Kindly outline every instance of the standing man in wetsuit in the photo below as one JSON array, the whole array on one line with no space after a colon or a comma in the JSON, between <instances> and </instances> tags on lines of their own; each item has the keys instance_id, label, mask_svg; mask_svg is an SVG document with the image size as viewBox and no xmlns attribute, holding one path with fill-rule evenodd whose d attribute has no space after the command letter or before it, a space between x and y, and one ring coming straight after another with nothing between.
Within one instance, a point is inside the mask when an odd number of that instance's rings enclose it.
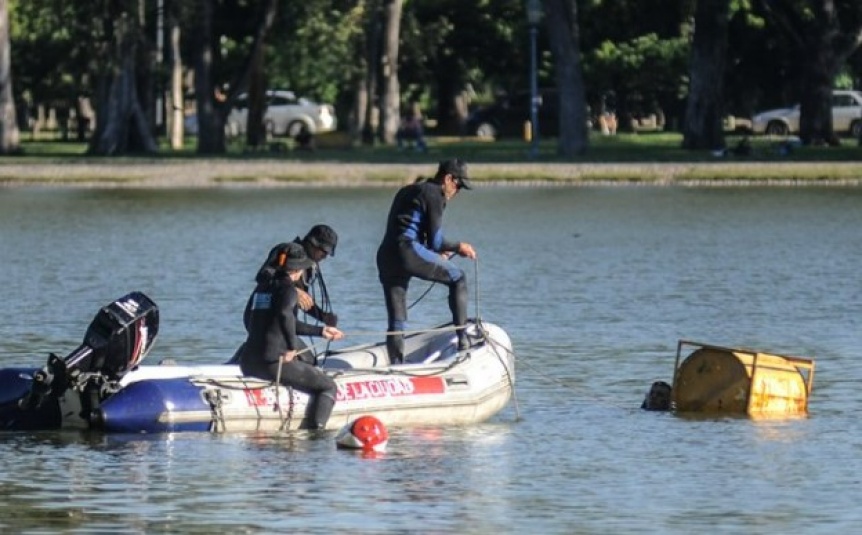
<instances>
[{"instance_id":1,"label":"standing man in wetsuit","mask_svg":"<svg viewBox=\"0 0 862 535\"><path fill-rule=\"evenodd\" d=\"M303 277L303 272L314 264L299 244L291 243L285 248L272 277L257 284L246 312L247 339L240 353L240 368L243 374L275 381L280 376L280 383L313 396L312 427L320 429L325 427L335 403L337 387L333 379L320 369L302 360L298 354L303 348L299 335L318 336L331 340L343 339L343 333L335 327L309 325L296 319L296 310L298 306L297 292L294 283Z\"/></svg>"},{"instance_id":2,"label":"standing man in wetsuit","mask_svg":"<svg viewBox=\"0 0 862 535\"><path fill-rule=\"evenodd\" d=\"M466 165L460 158L441 161L434 177L426 181L421 181L402 187L395 196L388 217L386 231L377 253L378 274L384 293L388 318L387 347L391 363L403 363L403 334L396 333L405 329L407 320L406 294L411 277L446 284L449 288L449 306L458 335L459 351L468 348L467 335L463 328L467 320L467 303L468 295L465 273L452 262L446 253L454 253L472 259L476 258L476 252L469 243L446 241L442 230L443 216L447 203L462 189L471 189Z\"/></svg>"}]
</instances>

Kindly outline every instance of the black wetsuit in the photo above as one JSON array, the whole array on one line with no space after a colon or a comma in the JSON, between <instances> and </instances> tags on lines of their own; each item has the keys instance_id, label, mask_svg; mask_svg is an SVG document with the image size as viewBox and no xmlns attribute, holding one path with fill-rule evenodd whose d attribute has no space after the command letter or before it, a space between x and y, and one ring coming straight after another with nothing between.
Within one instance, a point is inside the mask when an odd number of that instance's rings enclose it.
<instances>
[{"instance_id":1,"label":"black wetsuit","mask_svg":"<svg viewBox=\"0 0 862 535\"><path fill-rule=\"evenodd\" d=\"M274 381L278 375L279 360L285 352L305 348L297 335L321 336L324 328L307 324L296 319L297 297L296 289L288 278L276 275L272 280L259 283L251 297L245 319L249 335L240 353L240 368L244 374ZM312 413L313 426L320 428L325 427L335 402L336 386L334 380L317 367L298 358L281 365L280 383L315 396L315 407Z\"/></svg>"},{"instance_id":2,"label":"black wetsuit","mask_svg":"<svg viewBox=\"0 0 862 535\"><path fill-rule=\"evenodd\" d=\"M334 313L324 311L329 309L328 296L325 291L325 287L319 266L316 262L314 265L306 270L301 280L294 283L296 287L309 293L311 288L319 278L323 301L324 308L320 307L316 302L312 308L304 313L315 319L323 322L328 325L337 326L337 317ZM263 277L271 277L274 273L274 267L277 256L281 251L287 247L288 243L280 243L272 248L269 253L266 260L259 270L257 277L257 282L260 283ZM297 236L292 242L302 245L307 250L306 246L302 239Z\"/></svg>"},{"instance_id":3,"label":"black wetsuit","mask_svg":"<svg viewBox=\"0 0 862 535\"><path fill-rule=\"evenodd\" d=\"M276 272L275 266L277 255L287 247L288 243L280 243L271 249L265 261L258 271L255 278L258 286L271 282ZM319 276L324 300L328 304L328 296L325 291L325 286L322 282L322 276L319 272L319 266L316 264L306 270L301 280L293 282L294 286L308 293L310 286L314 284ZM337 325L337 315L333 312L325 312L316 302L310 311L303 311L311 317L333 327ZM249 332L249 323L250 313L256 289L249 296L243 315L243 320L246 331ZM238 364L244 345L240 346L225 364ZM315 365L316 356L310 352L304 352L298 357L304 361ZM302 326L307 324L297 321L298 329L297 334L301 336L318 336L317 332L311 333L305 332ZM298 237L293 242L302 245L302 239ZM299 339L300 349L308 347ZM296 308L297 315L300 309Z\"/></svg>"},{"instance_id":4,"label":"black wetsuit","mask_svg":"<svg viewBox=\"0 0 862 535\"><path fill-rule=\"evenodd\" d=\"M446 201L441 185L433 182L425 182L404 186L395 196L388 217L386 232L377 252L377 263L379 278L383 288L387 310L389 331L402 331L406 329L407 316L406 295L410 279L414 277L449 285L449 305L455 326L465 325L467 318L467 291L465 273L452 262L442 257L441 252L458 252L460 243L445 240L442 230L443 213L446 207ZM387 346L391 362L401 362L403 358L403 335L387 335ZM459 340L466 340L464 333L459 330Z\"/></svg>"}]
</instances>

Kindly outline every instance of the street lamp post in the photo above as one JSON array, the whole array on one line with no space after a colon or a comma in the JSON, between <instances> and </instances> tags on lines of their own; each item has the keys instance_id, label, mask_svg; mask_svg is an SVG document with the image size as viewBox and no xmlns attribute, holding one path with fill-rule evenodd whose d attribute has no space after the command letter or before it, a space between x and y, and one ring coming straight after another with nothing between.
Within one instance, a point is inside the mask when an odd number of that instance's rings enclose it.
<instances>
[{"instance_id":1,"label":"street lamp post","mask_svg":"<svg viewBox=\"0 0 862 535\"><path fill-rule=\"evenodd\" d=\"M542 7L541 0L526 0L526 8L530 37L530 77L531 99L531 140L530 157L534 158L538 157L539 151L539 132L538 111L540 100L538 92L537 69L537 38L538 26L541 20L542 14Z\"/></svg>"}]
</instances>

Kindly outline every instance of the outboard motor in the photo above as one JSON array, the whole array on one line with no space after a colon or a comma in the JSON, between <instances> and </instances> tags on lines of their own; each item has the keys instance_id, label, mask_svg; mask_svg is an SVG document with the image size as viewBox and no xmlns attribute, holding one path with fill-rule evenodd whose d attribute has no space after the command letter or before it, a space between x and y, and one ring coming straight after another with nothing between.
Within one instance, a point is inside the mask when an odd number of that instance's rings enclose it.
<instances>
[{"instance_id":1,"label":"outboard motor","mask_svg":"<svg viewBox=\"0 0 862 535\"><path fill-rule=\"evenodd\" d=\"M102 308L88 327L81 345L62 359L53 353L49 356L46 366L34 373L30 392L19 401L20 408L26 411L36 409L49 397L59 397L68 389L76 386L82 389L82 394L86 394L82 400L86 413L98 403L98 396L104 384L118 380L126 372L139 364L151 347L158 332L159 321L158 306L142 292L131 292Z\"/></svg>"}]
</instances>

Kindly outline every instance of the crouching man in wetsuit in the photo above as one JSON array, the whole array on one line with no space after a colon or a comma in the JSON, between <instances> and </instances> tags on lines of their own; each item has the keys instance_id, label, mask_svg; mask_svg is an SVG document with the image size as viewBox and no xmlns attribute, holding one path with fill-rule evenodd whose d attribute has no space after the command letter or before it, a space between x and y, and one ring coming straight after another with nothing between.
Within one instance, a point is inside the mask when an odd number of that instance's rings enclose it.
<instances>
[{"instance_id":1,"label":"crouching man in wetsuit","mask_svg":"<svg viewBox=\"0 0 862 535\"><path fill-rule=\"evenodd\" d=\"M312 426L321 429L325 427L335 403L336 395L336 385L333 379L320 369L300 359L297 353L304 347L298 335L320 336L330 340L340 340L344 334L335 327L310 325L296 320L297 292L294 283L300 279L304 271L315 263L306 254L301 245L292 243L286 247L272 278L258 283L246 312L247 316L248 336L240 354L240 368L244 374L274 381L278 377L281 366L280 381L282 385L292 387L313 396Z\"/></svg>"},{"instance_id":2,"label":"crouching man in wetsuit","mask_svg":"<svg viewBox=\"0 0 862 535\"><path fill-rule=\"evenodd\" d=\"M472 259L478 257L470 243L446 241L442 231L443 214L447 203L462 189L471 189L466 164L458 158L441 162L434 177L424 182L418 181L400 189L393 200L387 222L386 231L377 253L377 263L379 278L383 288L388 318L387 348L391 364L403 362L403 335L397 332L405 330L407 319L406 295L411 277L446 284L449 288L449 305L456 328L466 325L468 295L465 273L452 262L445 253L454 253ZM459 351L468 348L466 332L461 327L458 331Z\"/></svg>"},{"instance_id":3,"label":"crouching man in wetsuit","mask_svg":"<svg viewBox=\"0 0 862 535\"><path fill-rule=\"evenodd\" d=\"M337 326L338 317L331 309L329 297L320 267L320 262L330 256L334 256L338 240L337 234L333 228L324 224L317 224L311 228L303 239L297 236L291 243L301 244L309 258L313 261L313 265L305 271L304 276L294 284L298 290L299 308L313 318L320 321L329 326ZM257 274L257 282L261 282L261 277L271 277L274 272L278 255L290 244L286 243L280 243L271 249L266 260ZM313 287L319 288L321 303L316 303L310 292Z\"/></svg>"},{"instance_id":4,"label":"crouching man in wetsuit","mask_svg":"<svg viewBox=\"0 0 862 535\"><path fill-rule=\"evenodd\" d=\"M279 260L288 248L295 244L300 244L312 262L312 266L305 270L303 276L293 284L297 292L298 307L297 312L301 310L309 316L329 326L337 327L338 316L333 312L328 293L319 264L329 256L334 256L338 238L336 233L329 225L319 224L312 227L304 238L296 237L293 241L278 244L269 251L267 258L256 274L255 280L258 285L270 282L279 268ZM248 333L249 312L253 303L254 291L247 302L243 317L244 325ZM311 364L315 364L315 354L308 352L301 352L299 358ZM241 345L226 364L237 364L242 350ZM322 303L318 304L314 300L312 287L318 288Z\"/></svg>"}]
</instances>

